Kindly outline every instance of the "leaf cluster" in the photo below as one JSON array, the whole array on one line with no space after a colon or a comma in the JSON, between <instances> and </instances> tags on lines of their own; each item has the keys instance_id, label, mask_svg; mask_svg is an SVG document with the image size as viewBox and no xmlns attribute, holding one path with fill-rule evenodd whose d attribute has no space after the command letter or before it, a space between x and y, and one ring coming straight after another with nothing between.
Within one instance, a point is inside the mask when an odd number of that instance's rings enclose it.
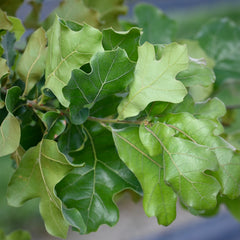
<instances>
[{"instance_id":1,"label":"leaf cluster","mask_svg":"<svg viewBox=\"0 0 240 240\"><path fill-rule=\"evenodd\" d=\"M240 188L240 171L239 136L229 111L233 105L225 107L227 95L222 90L227 85L230 93L230 88L237 86L240 78L237 66L239 55L236 50L240 33L240 28L228 19L214 20L201 28L195 39L182 40L176 39L176 23L155 7L145 4L138 5L135 10L136 23L122 23L123 32L108 28L111 23L115 29L121 27L116 17L126 10L121 1L84 1L65 1L49 17L43 25L47 31L41 27L35 30L29 39L24 51L17 49L16 42L23 33L24 28L20 21L0 10L0 78L1 84L0 107L0 156L10 155L16 164L16 170L11 179L8 187L7 198L10 205L18 207L30 199L40 198L40 212L49 233L60 238L66 238L69 226L83 234L96 231L101 224L112 226L117 223L119 215L115 200L116 194L126 190L130 190L143 197L143 207L147 216L155 216L160 224L167 226L173 222L176 216L176 205L177 199L191 213L202 216L215 214L221 203L225 203L233 214L239 219L239 214L233 210L239 204ZM67 9L73 6L82 10L81 19L75 19L75 13L67 17ZM227 132L224 132L224 125L228 125ZM40 3L32 1L33 6Z\"/></svg>"}]
</instances>

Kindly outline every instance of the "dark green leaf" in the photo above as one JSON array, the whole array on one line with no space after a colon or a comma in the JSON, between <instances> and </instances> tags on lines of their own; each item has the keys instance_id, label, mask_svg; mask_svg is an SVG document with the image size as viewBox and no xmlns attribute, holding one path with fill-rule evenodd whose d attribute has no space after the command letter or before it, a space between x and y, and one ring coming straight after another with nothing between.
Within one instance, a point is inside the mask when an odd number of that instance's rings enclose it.
<instances>
[{"instance_id":1,"label":"dark green leaf","mask_svg":"<svg viewBox=\"0 0 240 240\"><path fill-rule=\"evenodd\" d=\"M89 139L82 151L71 154L74 160L74 163L84 163L87 165L84 168L74 171L64 178L56 187L57 194L68 209L75 209L75 213L68 214L68 218L75 222L74 227L78 229L81 233L88 233L94 231L96 231L101 224L106 224L113 226L118 220L118 209L113 200L115 194L126 189L132 189L137 192L141 191L138 181L125 165L118 157L117 153L112 140L111 133L106 130L95 131L93 127L94 132L88 132L88 130L84 129L87 133ZM76 224L74 216L83 220ZM76 216L76 210L80 213Z\"/></svg>"},{"instance_id":2,"label":"dark green leaf","mask_svg":"<svg viewBox=\"0 0 240 240\"><path fill-rule=\"evenodd\" d=\"M66 122L64 116L56 112L48 112L43 115L42 120L45 124L46 126L47 134L43 137L50 139L54 139L58 137L64 131L66 126Z\"/></svg>"},{"instance_id":3,"label":"dark green leaf","mask_svg":"<svg viewBox=\"0 0 240 240\"><path fill-rule=\"evenodd\" d=\"M123 92L131 81L132 81L135 64L129 60L125 51L119 48L116 50L96 53L93 57L90 62L92 69L92 71L88 74L80 69L76 69L72 71L72 76L69 83L63 90L64 95L70 102L70 110L72 115L78 109L85 107L91 108L96 102L103 98L116 93Z\"/></svg>"},{"instance_id":4,"label":"dark green leaf","mask_svg":"<svg viewBox=\"0 0 240 240\"><path fill-rule=\"evenodd\" d=\"M136 28L131 28L129 31L125 32L117 32L112 29L107 29L103 30L103 46L105 50L113 50L119 47L123 49L127 52L129 59L134 61L136 62L138 58L138 50L140 35L140 29Z\"/></svg>"},{"instance_id":5,"label":"dark green leaf","mask_svg":"<svg viewBox=\"0 0 240 240\"><path fill-rule=\"evenodd\" d=\"M63 154L67 154L70 152L76 151L82 149L87 139L87 137L81 125L68 124L67 128L64 133L60 135L58 142L58 146L61 152L65 153Z\"/></svg>"},{"instance_id":6,"label":"dark green leaf","mask_svg":"<svg viewBox=\"0 0 240 240\"><path fill-rule=\"evenodd\" d=\"M11 88L7 91L6 101L5 99L6 107L8 111L9 112L13 114L16 109L19 105L20 100L19 97L20 97L22 92L20 88L16 86L15 86Z\"/></svg>"},{"instance_id":7,"label":"dark green leaf","mask_svg":"<svg viewBox=\"0 0 240 240\"><path fill-rule=\"evenodd\" d=\"M1 0L0 4L0 8L4 11L5 11L9 14L7 15L15 16L15 14L17 10L21 5L24 1L25 0Z\"/></svg>"},{"instance_id":8,"label":"dark green leaf","mask_svg":"<svg viewBox=\"0 0 240 240\"><path fill-rule=\"evenodd\" d=\"M147 4L139 4L135 9L135 14L137 18L138 26L143 29L143 33L141 37L141 43L143 43L147 41L153 44L165 43L169 43L173 41L175 37L176 29L176 25L175 21L172 20L167 17L162 11L155 7L151 5Z\"/></svg>"}]
</instances>

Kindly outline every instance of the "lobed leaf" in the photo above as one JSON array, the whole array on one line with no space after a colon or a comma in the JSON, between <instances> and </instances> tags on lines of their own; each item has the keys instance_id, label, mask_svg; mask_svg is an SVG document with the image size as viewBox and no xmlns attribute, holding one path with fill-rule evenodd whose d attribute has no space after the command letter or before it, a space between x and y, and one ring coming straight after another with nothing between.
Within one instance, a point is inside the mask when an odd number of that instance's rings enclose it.
<instances>
[{"instance_id":1,"label":"lobed leaf","mask_svg":"<svg viewBox=\"0 0 240 240\"><path fill-rule=\"evenodd\" d=\"M96 231L101 224L107 224L111 226L115 225L118 220L118 209L113 200L114 196L118 193L126 189L131 189L139 193L142 191L137 180L135 177L120 159L118 158L110 132L96 126L92 126L89 131L85 128L88 139L83 150L70 154L74 161L74 163L85 163L85 167L77 170L67 175L56 187L57 194L63 202L67 209L65 212L66 217L68 221L73 223L74 228L82 233L88 233L94 231Z\"/></svg>"},{"instance_id":2,"label":"lobed leaf","mask_svg":"<svg viewBox=\"0 0 240 240\"><path fill-rule=\"evenodd\" d=\"M192 138L180 130L170 125L159 122L149 126L142 125L139 131L141 141L152 155L158 155L162 152L164 164L164 178L178 195L183 203L187 206L199 210L204 209L211 209L215 207L217 203L216 197L221 187L217 180L211 176L206 174L206 170L216 171L218 167L218 161L213 151L208 147L197 144ZM176 135L179 131L184 137Z\"/></svg>"},{"instance_id":3,"label":"lobed leaf","mask_svg":"<svg viewBox=\"0 0 240 240\"><path fill-rule=\"evenodd\" d=\"M92 69L90 73L85 73L82 69L77 69L73 70L71 79L69 83L63 90L64 96L68 99L70 103L70 107L71 119L74 124L79 124L74 119L75 115L84 107L91 108L95 103L103 98L116 93L123 92L132 80L135 64L129 60L124 50L119 48L116 50L108 51L96 53L92 58L90 62Z\"/></svg>"},{"instance_id":4,"label":"lobed leaf","mask_svg":"<svg viewBox=\"0 0 240 240\"><path fill-rule=\"evenodd\" d=\"M163 49L161 60L156 60L155 55L154 46L148 43L146 43L140 47L138 51L139 56L135 70L134 81L130 85L129 95L125 98L123 100L118 107L119 119L122 119L138 115L140 111L144 110L148 104L154 101L161 101L177 103L182 101L187 92L183 84L175 79L177 73L187 68L188 64L188 58L186 46L182 46L178 44L174 43L168 45Z\"/></svg>"},{"instance_id":5,"label":"lobed leaf","mask_svg":"<svg viewBox=\"0 0 240 240\"><path fill-rule=\"evenodd\" d=\"M147 216L156 216L158 220L158 223L166 226L173 222L176 216L176 195L173 190L169 186L165 184L164 179L164 175L163 164L161 155L156 156L154 157L150 156L148 152L141 142L139 135L139 131L138 127L130 127L125 129L120 130L116 130L112 129L113 138L119 154L120 158L125 162L128 167L136 176L140 182L143 189L143 205L145 212Z\"/></svg>"},{"instance_id":6,"label":"lobed leaf","mask_svg":"<svg viewBox=\"0 0 240 240\"><path fill-rule=\"evenodd\" d=\"M59 198L55 194L54 188L57 183L69 172L76 167L81 167L82 165L75 166L68 162L64 155L60 153L57 147L57 143L51 140L44 139L36 146L31 148L24 154L19 167L13 175L10 181L7 194L8 202L11 206L19 207L20 206L30 199L38 197L40 198L40 212L44 220L47 231L51 234L58 237L66 238L68 229L68 225L63 216L62 209L62 204ZM24 189L24 191L19 191L19 189Z\"/></svg>"},{"instance_id":7,"label":"lobed leaf","mask_svg":"<svg viewBox=\"0 0 240 240\"><path fill-rule=\"evenodd\" d=\"M141 37L141 43L145 43L143 42L147 41L151 43L154 44L165 43L163 44L169 43L173 41L175 37L176 31L177 30L175 21L167 17L162 11L155 7L149 4L140 4L135 7L135 13L137 20L138 26L143 29L143 33Z\"/></svg>"},{"instance_id":8,"label":"lobed leaf","mask_svg":"<svg viewBox=\"0 0 240 240\"><path fill-rule=\"evenodd\" d=\"M102 34L96 29L85 24L86 25L81 26L77 24L74 26L79 28L74 30L73 30L62 20L56 17L54 24L48 32L48 47L46 63L46 69L45 73L46 81L44 88L49 88L55 95L58 99L61 104L67 107L69 103L63 95L62 90L68 83L70 79L72 70L78 68L87 63L88 63L93 54L97 52L102 51Z\"/></svg>"},{"instance_id":9,"label":"lobed leaf","mask_svg":"<svg viewBox=\"0 0 240 240\"><path fill-rule=\"evenodd\" d=\"M112 29L104 29L102 33L103 33L103 46L105 50L113 50L118 48L119 47L123 49L127 52L129 59L136 62L138 58L138 50L140 35L140 29L136 28L131 28L129 31L125 32L117 32Z\"/></svg>"}]
</instances>

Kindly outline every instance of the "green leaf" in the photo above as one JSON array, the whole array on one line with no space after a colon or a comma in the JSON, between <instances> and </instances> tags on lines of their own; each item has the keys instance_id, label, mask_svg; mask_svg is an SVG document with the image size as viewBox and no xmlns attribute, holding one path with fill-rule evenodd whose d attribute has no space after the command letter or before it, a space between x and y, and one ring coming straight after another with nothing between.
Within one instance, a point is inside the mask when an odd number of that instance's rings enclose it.
<instances>
[{"instance_id":1,"label":"green leaf","mask_svg":"<svg viewBox=\"0 0 240 240\"><path fill-rule=\"evenodd\" d=\"M70 105L63 95L62 90L68 83L70 79L72 70L76 68L79 68L83 65L89 62L93 54L99 51L102 51L102 34L96 29L87 25L82 26L78 25L80 30L74 31L69 28L63 21L56 17L54 24L48 32L48 47L46 65L46 73L45 71L46 81L45 88L49 88L55 95L58 99L62 105L66 106Z\"/></svg>"},{"instance_id":2,"label":"green leaf","mask_svg":"<svg viewBox=\"0 0 240 240\"><path fill-rule=\"evenodd\" d=\"M48 139L53 139L57 138L60 134L62 134L65 129L66 125L66 121L64 117L60 114L56 112L49 112L51 111L47 112L43 115L42 120L45 124L47 130L47 134L44 137Z\"/></svg>"},{"instance_id":3,"label":"green leaf","mask_svg":"<svg viewBox=\"0 0 240 240\"><path fill-rule=\"evenodd\" d=\"M70 107L71 119L74 124L78 124L78 122L74 121L75 115L79 111L84 107L91 108L95 103L103 98L116 93L123 92L132 80L135 64L129 60L124 50L119 48L116 50L96 53L93 57L90 62L92 70L89 74L84 72L80 69L76 69L72 71L72 76L68 85L63 90L64 95L70 102Z\"/></svg>"},{"instance_id":4,"label":"green leaf","mask_svg":"<svg viewBox=\"0 0 240 240\"><path fill-rule=\"evenodd\" d=\"M53 23L56 16L56 15L63 19L72 21L78 23L86 23L94 27L99 27L100 25L98 18L98 13L94 10L89 8L85 5L83 0L63 0L59 5L48 17L43 23L42 25L44 29L47 29L52 26Z\"/></svg>"},{"instance_id":5,"label":"green leaf","mask_svg":"<svg viewBox=\"0 0 240 240\"><path fill-rule=\"evenodd\" d=\"M44 32L43 28L40 28L34 32L31 36L25 50L18 63L17 66L16 70L21 79L25 82L25 88L24 95L27 95L29 92L40 79L44 73L46 57L46 49L47 39L45 35L45 30Z\"/></svg>"},{"instance_id":6,"label":"green leaf","mask_svg":"<svg viewBox=\"0 0 240 240\"><path fill-rule=\"evenodd\" d=\"M140 35L140 29L138 28L131 28L129 31L125 32L117 32L112 29L104 29L103 32L103 46L105 50L113 50L118 48L119 47L123 49L127 52L129 59L136 62L138 58L138 50Z\"/></svg>"},{"instance_id":7,"label":"green leaf","mask_svg":"<svg viewBox=\"0 0 240 240\"><path fill-rule=\"evenodd\" d=\"M235 23L228 19L224 18L225 19L216 19L211 21L204 26L202 28L197 34L197 38L199 42L201 47L205 50L210 57L214 59L216 65L215 65L214 69L216 76L216 83L219 85L228 78L239 78L240 72L239 67L239 56L240 46L239 42L240 34L240 27L235 24Z\"/></svg>"},{"instance_id":8,"label":"green leaf","mask_svg":"<svg viewBox=\"0 0 240 240\"><path fill-rule=\"evenodd\" d=\"M127 13L127 7L125 6L123 6L124 0L104 0L100 1L90 0L83 0L84 4L91 9L96 10L98 13L99 20L101 24L101 28L107 28L111 27L115 29L119 29L120 27L118 21L118 16Z\"/></svg>"},{"instance_id":9,"label":"green leaf","mask_svg":"<svg viewBox=\"0 0 240 240\"><path fill-rule=\"evenodd\" d=\"M19 19L15 17L10 16L8 17L12 24L12 27L10 31L16 34L15 35L17 41L20 40L21 36L24 34L25 30L25 29L20 19Z\"/></svg>"},{"instance_id":10,"label":"green leaf","mask_svg":"<svg viewBox=\"0 0 240 240\"><path fill-rule=\"evenodd\" d=\"M120 157L126 164L130 170L132 170L140 182L143 189L143 206L147 216L156 216L159 224L168 225L175 219L176 215L176 195L173 191L169 186L165 184L164 179L164 175L162 158L160 155L156 157L151 157L144 147L140 140L139 135L139 131L138 127L133 127L120 130L112 130L114 140Z\"/></svg>"},{"instance_id":11,"label":"green leaf","mask_svg":"<svg viewBox=\"0 0 240 240\"><path fill-rule=\"evenodd\" d=\"M215 82L215 76L213 70L209 68L203 63L197 63L198 59L192 59L190 62L189 67L188 69L183 71L178 74L176 78L183 83L185 87L191 87L197 85L203 86L205 87L209 86Z\"/></svg>"},{"instance_id":12,"label":"green leaf","mask_svg":"<svg viewBox=\"0 0 240 240\"><path fill-rule=\"evenodd\" d=\"M141 37L141 43L143 43L147 41L153 44L165 43L169 43L173 41L175 37L176 29L176 24L174 20L172 20L165 15L162 11L155 7L151 5L147 4L140 4L136 6L135 11L136 19L137 17L138 26L143 29L143 33Z\"/></svg>"},{"instance_id":13,"label":"green leaf","mask_svg":"<svg viewBox=\"0 0 240 240\"><path fill-rule=\"evenodd\" d=\"M137 180L135 177L118 157L112 138L110 131L100 129L96 126L92 132L89 131L85 128L89 140L82 151L71 154L74 160L74 163L81 163L85 162L85 167L72 172L59 183L56 188L57 194L63 202L67 209L73 209L76 217L76 210L79 212L77 218L82 218L83 222L81 221L76 223L75 228L82 233L88 233L94 231L96 231L101 224L107 224L111 226L115 225L118 220L118 209L113 200L114 195L126 189L131 189L139 193L141 189ZM65 212L72 221L76 222L68 212Z\"/></svg>"},{"instance_id":14,"label":"green leaf","mask_svg":"<svg viewBox=\"0 0 240 240\"><path fill-rule=\"evenodd\" d=\"M238 199L233 199L233 200L225 198L224 197L223 201L226 205L228 209L235 218L239 221L240 221L240 207L239 209L240 201L240 197L236 198Z\"/></svg>"},{"instance_id":15,"label":"green leaf","mask_svg":"<svg viewBox=\"0 0 240 240\"><path fill-rule=\"evenodd\" d=\"M62 204L59 198L55 194L54 189L56 184L70 171L76 166L70 164L62 153L60 153L57 147L57 143L51 140L44 139L36 146L28 150L23 157L19 167L12 177L8 187L7 198L8 196L8 203L12 206L18 207L20 206L30 199L38 197L40 198L40 212L44 220L47 231L51 234L58 237L66 238L68 229L68 225L63 216L62 209ZM18 190L22 188L22 192Z\"/></svg>"},{"instance_id":16,"label":"green leaf","mask_svg":"<svg viewBox=\"0 0 240 240\"><path fill-rule=\"evenodd\" d=\"M206 174L206 170L216 171L218 167L218 163L214 152L208 147L199 145L191 139L188 135L184 135L185 138L188 137L188 139L176 136L178 129L160 122L149 126L142 125L140 129L140 138L143 144L152 155L160 155L162 150L164 162L164 178L179 196L181 200L185 205L198 210L204 209L211 209L215 207L217 203L216 197L220 189L220 186L216 179Z\"/></svg>"},{"instance_id":17,"label":"green leaf","mask_svg":"<svg viewBox=\"0 0 240 240\"><path fill-rule=\"evenodd\" d=\"M0 7L0 30L11 30L12 28L12 23L5 12L4 13ZM1 4L0 6L1 8Z\"/></svg>"},{"instance_id":18,"label":"green leaf","mask_svg":"<svg viewBox=\"0 0 240 240\"><path fill-rule=\"evenodd\" d=\"M6 75L7 77L10 73L10 71L8 67L5 59L1 58L0 59L0 84L2 80L2 79L6 78Z\"/></svg>"},{"instance_id":19,"label":"green leaf","mask_svg":"<svg viewBox=\"0 0 240 240\"><path fill-rule=\"evenodd\" d=\"M67 154L74 151L77 151L83 148L85 143L87 139L87 137L81 125L68 124L67 128L61 136L59 137L58 142L58 146L61 152L62 152L65 154Z\"/></svg>"},{"instance_id":20,"label":"green leaf","mask_svg":"<svg viewBox=\"0 0 240 240\"><path fill-rule=\"evenodd\" d=\"M14 113L16 109L19 104L19 97L20 97L22 92L20 88L16 86L13 87L9 89L8 88L6 99L5 98L6 107L8 111L9 112L13 114L14 114Z\"/></svg>"},{"instance_id":21,"label":"green leaf","mask_svg":"<svg viewBox=\"0 0 240 240\"><path fill-rule=\"evenodd\" d=\"M0 149L1 149L0 153L0 157L3 156L7 155L12 153L18 148L20 140L20 125L17 119L10 113L9 113L5 119L3 121L0 127Z\"/></svg>"},{"instance_id":22,"label":"green leaf","mask_svg":"<svg viewBox=\"0 0 240 240\"><path fill-rule=\"evenodd\" d=\"M180 113L176 114L169 114L158 120L160 120L172 128L177 130L179 135L185 138L190 139L196 144L208 147L214 152L217 158L219 166L219 169L212 174L215 176L222 186L221 193L231 198L235 198L240 195L240 190L239 186L240 182L240 159L239 155L235 150L233 146L228 143L222 138L218 136L223 133L223 127L218 121L206 119L204 116L203 119L198 119L194 118L191 114L187 113Z\"/></svg>"},{"instance_id":23,"label":"green leaf","mask_svg":"<svg viewBox=\"0 0 240 240\"><path fill-rule=\"evenodd\" d=\"M16 51L15 51L14 47L16 40L14 33L7 32L4 36L2 40L2 44L4 51L3 57L7 60L7 64L10 68L11 67L14 65L16 55Z\"/></svg>"},{"instance_id":24,"label":"green leaf","mask_svg":"<svg viewBox=\"0 0 240 240\"><path fill-rule=\"evenodd\" d=\"M154 46L146 42L146 43L139 48L138 52L139 56L135 71L134 81L130 85L129 95L122 101L118 108L119 118L122 119L138 115L140 111L144 110L149 103L155 101L161 101L177 103L181 102L187 93L186 89L183 84L175 79L177 73L187 68L188 64L188 58L186 46L179 45L175 43L170 44L165 46L160 60L156 60L155 55Z\"/></svg>"}]
</instances>

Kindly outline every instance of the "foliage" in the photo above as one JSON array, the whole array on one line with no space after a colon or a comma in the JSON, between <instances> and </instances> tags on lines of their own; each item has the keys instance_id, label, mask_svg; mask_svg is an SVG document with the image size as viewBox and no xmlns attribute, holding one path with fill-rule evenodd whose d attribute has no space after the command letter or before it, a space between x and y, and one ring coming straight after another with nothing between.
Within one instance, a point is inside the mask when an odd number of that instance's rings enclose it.
<instances>
[{"instance_id":1,"label":"foliage","mask_svg":"<svg viewBox=\"0 0 240 240\"><path fill-rule=\"evenodd\" d=\"M126 10L121 1L100 1L75 0L63 2L43 23L44 28L40 27L38 16L42 3L36 0L31 3L36 14L29 15L25 21L25 26L37 28L30 37L24 50L16 48L16 44L23 33L23 26L17 18L8 16L4 11L0 11L0 35L1 39L0 52L0 78L1 82L0 109L0 156L10 155L15 162L16 169L9 183L7 194L8 203L13 206L20 206L30 199L40 198L39 208L47 230L51 235L66 239L69 226L83 234L97 230L101 224L113 225L117 223L119 215L114 199L116 194L125 190L130 190L143 197L143 208L148 216L155 216L160 224L167 226L173 222L176 216L176 203L178 199L185 208L192 213L205 216L216 212L221 203L226 205L236 218L240 218L239 211L234 211L240 203L240 183L239 124L240 118L239 109L239 43L240 27L228 19L213 20L201 28L194 39L176 39L176 23L155 7L145 4L138 5L135 11L136 23L124 23L125 31L115 31L121 27L117 19ZM68 14L68 8L74 8L78 14ZM2 233L5 239L15 239L13 235L6 236Z\"/></svg>"}]
</instances>

